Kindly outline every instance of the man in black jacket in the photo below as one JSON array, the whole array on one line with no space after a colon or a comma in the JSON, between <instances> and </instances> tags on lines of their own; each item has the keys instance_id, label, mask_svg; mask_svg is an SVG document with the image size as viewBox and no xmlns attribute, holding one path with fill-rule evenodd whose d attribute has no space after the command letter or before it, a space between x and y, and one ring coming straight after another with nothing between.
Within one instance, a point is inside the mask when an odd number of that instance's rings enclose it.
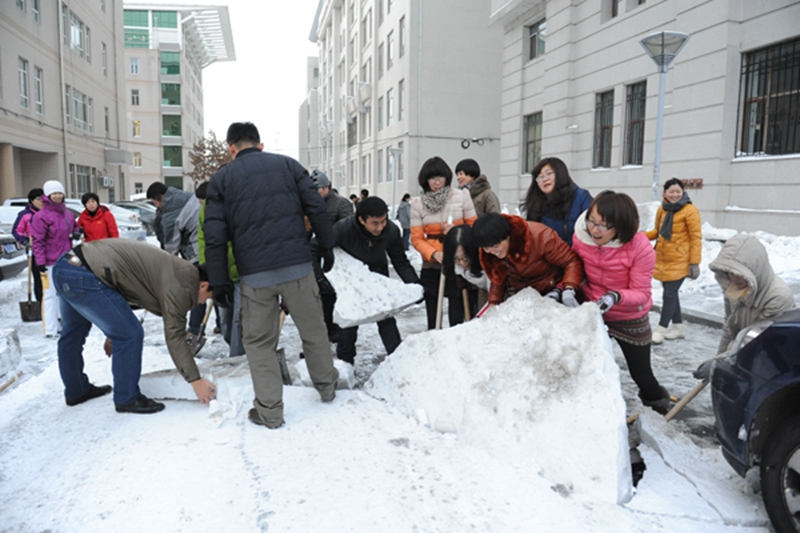
<instances>
[{"instance_id":1,"label":"man in black jacket","mask_svg":"<svg viewBox=\"0 0 800 533\"><path fill-rule=\"evenodd\" d=\"M228 274L228 241L232 244L241 283L243 342L249 364L256 398L248 416L251 422L273 429L283 425L282 379L276 349L280 333L279 295L287 303L301 338L310 377L323 402L334 400L338 372L334 367L319 299L319 291L312 269L312 256L303 216L308 217L325 260L323 271L329 271L332 266L335 238L324 202L305 169L294 158L263 152L258 131L252 123L234 123L229 128L226 139L233 160L217 171L211 180L207 192L204 231L206 246L206 264L215 302L224 307L232 303L233 287Z\"/></svg>"},{"instance_id":2,"label":"man in black jacket","mask_svg":"<svg viewBox=\"0 0 800 533\"><path fill-rule=\"evenodd\" d=\"M400 231L394 223L388 223L388 209L386 203L378 197L370 196L363 199L358 203L356 215L335 223L336 244L349 254L366 264L370 271L389 277L387 254L399 276L406 284L419 283L419 278L406 256ZM337 347L337 355L339 359L353 364L356 352L355 345L357 338L358 326L340 329ZM388 354L392 353L402 341L394 318L390 317L377 323L381 339Z\"/></svg>"}]
</instances>

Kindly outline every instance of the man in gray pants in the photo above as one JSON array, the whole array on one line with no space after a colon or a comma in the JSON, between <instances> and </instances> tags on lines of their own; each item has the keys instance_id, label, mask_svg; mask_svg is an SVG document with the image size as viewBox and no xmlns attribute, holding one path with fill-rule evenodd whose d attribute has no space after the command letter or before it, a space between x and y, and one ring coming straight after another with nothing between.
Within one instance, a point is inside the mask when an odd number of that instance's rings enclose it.
<instances>
[{"instance_id":1,"label":"man in gray pants","mask_svg":"<svg viewBox=\"0 0 800 533\"><path fill-rule=\"evenodd\" d=\"M323 270L328 271L333 265L332 247L335 239L324 201L304 168L292 158L263 152L258 131L252 123L234 123L229 127L226 140L233 160L217 171L209 183L203 229L206 243L206 264L215 302L224 307L233 301L233 285L229 279L227 242L231 242L240 277L243 341L250 368L256 398L248 415L251 422L274 429L283 425L282 379L276 349L280 334L279 296L283 298L299 331L310 376L324 403L334 400L338 372L335 368L319 297L319 291L312 269L312 254L303 216L308 217L324 258Z\"/></svg>"}]
</instances>

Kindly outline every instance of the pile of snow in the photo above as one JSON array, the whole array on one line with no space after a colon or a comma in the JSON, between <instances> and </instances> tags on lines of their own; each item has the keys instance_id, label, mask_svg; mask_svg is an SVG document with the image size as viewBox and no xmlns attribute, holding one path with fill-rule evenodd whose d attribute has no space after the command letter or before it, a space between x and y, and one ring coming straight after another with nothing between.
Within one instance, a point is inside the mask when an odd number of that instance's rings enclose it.
<instances>
[{"instance_id":1,"label":"pile of snow","mask_svg":"<svg viewBox=\"0 0 800 533\"><path fill-rule=\"evenodd\" d=\"M570 310L528 288L478 319L447 330L431 331L408 338L378 369L364 388L369 394L384 400L443 433L456 433L462 443L481 449L534 475L538 474L550 482L555 491L566 494L576 491L599 501L614 503L627 501L631 494L631 475L624 402L621 393L619 372L606 331L595 304L588 304Z\"/></svg>"},{"instance_id":2,"label":"pile of snow","mask_svg":"<svg viewBox=\"0 0 800 533\"><path fill-rule=\"evenodd\" d=\"M19 338L16 329L11 328L0 329L0 378L14 371L19 365L21 357L21 351Z\"/></svg>"},{"instance_id":3,"label":"pile of snow","mask_svg":"<svg viewBox=\"0 0 800 533\"><path fill-rule=\"evenodd\" d=\"M416 284L408 284L370 271L366 265L340 248L334 248L335 258L334 267L326 276L336 291L337 299L334 311L334 322L340 326L345 328L379 321L394 315L423 298L423 288Z\"/></svg>"}]
</instances>

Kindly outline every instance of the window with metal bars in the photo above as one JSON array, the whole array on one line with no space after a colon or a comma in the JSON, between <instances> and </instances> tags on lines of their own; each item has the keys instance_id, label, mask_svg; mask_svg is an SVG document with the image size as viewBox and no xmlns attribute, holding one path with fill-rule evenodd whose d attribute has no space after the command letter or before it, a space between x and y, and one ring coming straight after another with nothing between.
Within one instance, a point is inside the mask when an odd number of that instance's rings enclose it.
<instances>
[{"instance_id":1,"label":"window with metal bars","mask_svg":"<svg viewBox=\"0 0 800 533\"><path fill-rule=\"evenodd\" d=\"M524 142L525 160L523 171L525 173L530 173L541 158L542 130L542 113L538 112L524 117Z\"/></svg>"},{"instance_id":2,"label":"window with metal bars","mask_svg":"<svg viewBox=\"0 0 800 533\"><path fill-rule=\"evenodd\" d=\"M641 165L643 160L643 152L645 117L646 89L646 80L626 87L626 137L624 161L624 165Z\"/></svg>"},{"instance_id":3,"label":"window with metal bars","mask_svg":"<svg viewBox=\"0 0 800 533\"><path fill-rule=\"evenodd\" d=\"M737 156L744 156L760 154L775 155L800 153L800 38L743 54L741 72L741 105L739 111L740 138Z\"/></svg>"},{"instance_id":4,"label":"window with metal bars","mask_svg":"<svg viewBox=\"0 0 800 533\"><path fill-rule=\"evenodd\" d=\"M593 156L593 168L610 168L611 164L611 153L612 141L614 94L613 90L596 94L595 117L594 145Z\"/></svg>"}]
</instances>

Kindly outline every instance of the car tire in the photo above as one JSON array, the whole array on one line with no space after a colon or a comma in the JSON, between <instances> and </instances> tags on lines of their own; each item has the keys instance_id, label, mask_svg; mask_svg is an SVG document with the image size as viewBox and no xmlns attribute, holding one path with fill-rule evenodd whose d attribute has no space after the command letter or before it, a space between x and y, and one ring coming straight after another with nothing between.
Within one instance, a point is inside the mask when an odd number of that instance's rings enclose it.
<instances>
[{"instance_id":1,"label":"car tire","mask_svg":"<svg viewBox=\"0 0 800 533\"><path fill-rule=\"evenodd\" d=\"M763 450L760 469L761 475L762 496L770 519L777 533L797 533L800 529L800 415L784 420L771 434Z\"/></svg>"}]
</instances>

